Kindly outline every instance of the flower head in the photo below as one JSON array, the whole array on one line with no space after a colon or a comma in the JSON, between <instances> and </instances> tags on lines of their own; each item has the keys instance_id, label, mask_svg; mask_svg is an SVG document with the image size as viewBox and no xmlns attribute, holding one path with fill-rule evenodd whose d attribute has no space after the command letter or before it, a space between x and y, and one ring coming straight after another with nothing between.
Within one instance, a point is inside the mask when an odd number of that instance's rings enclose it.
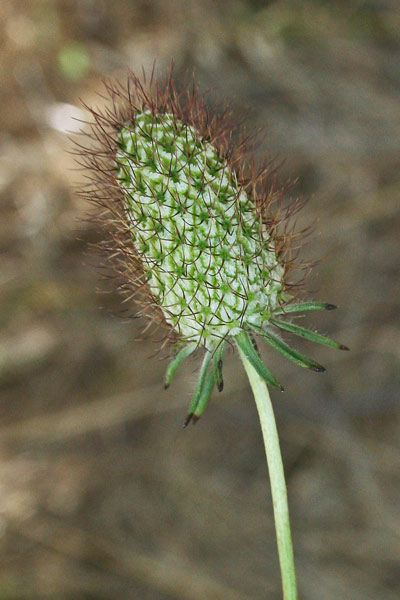
<instances>
[{"instance_id":1,"label":"flower head","mask_svg":"<svg viewBox=\"0 0 400 600\"><path fill-rule=\"evenodd\" d=\"M215 346L215 342L237 334L251 324L261 327L265 311L271 312L278 307L283 289L284 269L276 253L274 241L256 210L254 202L242 187L235 172L211 142L207 141L195 127L168 113L155 113L148 109L136 112L132 119L121 128L118 137L118 149L116 154L117 176L121 186L127 218L132 227L132 240L140 255L149 288L166 321L180 337L211 349Z\"/></svg>"},{"instance_id":2,"label":"flower head","mask_svg":"<svg viewBox=\"0 0 400 600\"><path fill-rule=\"evenodd\" d=\"M234 340L260 374L270 385L282 388L274 376L260 360L253 333L261 334L268 343L299 365L319 371L324 370L319 364L295 351L278 337L273 330L279 328L321 343L343 348L340 344L279 317L305 310L335 308L327 303L295 303L294 284L289 275L296 262L299 235L294 232L288 218L302 206L297 200L282 208L284 190L276 188L274 174L268 164L257 170L245 136L234 141L232 122L228 110L219 116L211 116L195 85L185 86L178 93L171 74L164 84L146 83L130 73L126 87L114 84L106 86L112 104L102 112L92 109L91 138L94 143L79 150L91 172L89 187L83 191L84 196L102 206L105 227L110 235L105 244L122 279L122 288L134 293L142 309L140 313L150 321L163 324L178 351L167 370L166 388L180 363L199 346L206 349L199 380L189 411L189 418L200 416L215 385L222 390L222 361L227 342Z\"/></svg>"}]
</instances>

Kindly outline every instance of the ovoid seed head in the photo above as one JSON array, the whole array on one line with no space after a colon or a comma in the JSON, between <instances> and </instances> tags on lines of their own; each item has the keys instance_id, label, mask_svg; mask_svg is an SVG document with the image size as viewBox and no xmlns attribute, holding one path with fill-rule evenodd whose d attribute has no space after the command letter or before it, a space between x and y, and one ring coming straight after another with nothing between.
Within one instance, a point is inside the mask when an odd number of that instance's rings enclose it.
<instances>
[{"instance_id":1,"label":"ovoid seed head","mask_svg":"<svg viewBox=\"0 0 400 600\"><path fill-rule=\"evenodd\" d=\"M274 326L325 344L328 339L275 317L298 311L334 307L323 303L294 304L294 292L300 283L291 279L292 269L307 270L309 266L297 261L298 249L306 232L294 232L289 219L303 205L297 201L287 202L283 208L285 189L277 187L275 173L269 161L256 170L253 150L243 129L235 136L232 115L227 109L220 114L212 116L193 81L178 90L173 82L172 70L164 83L147 82L130 73L126 86L106 84L110 104L101 111L91 108L90 133L83 133L91 143L83 142L79 149L82 164L90 169L89 183L81 195L102 207L101 215L107 238L102 245L109 253L119 276L120 289L137 298L143 316L151 323L161 324L179 351L167 371L166 387L181 361L197 347L204 347L206 351L198 385L189 413L190 417L200 415L215 384L222 390L222 361L226 342L234 339L270 385L281 386L261 362L251 332L259 333L274 347L298 364L317 370L324 370L318 364L293 350L271 331ZM207 376L211 358L215 366ZM330 345L341 346L329 339Z\"/></svg>"},{"instance_id":2,"label":"ovoid seed head","mask_svg":"<svg viewBox=\"0 0 400 600\"><path fill-rule=\"evenodd\" d=\"M272 313L279 305L284 287L284 268L277 255L274 239L258 213L253 200L243 188L234 171L212 143L206 140L196 128L169 113L154 114L150 109L136 112L131 121L125 124L119 132L116 157L117 175L128 222L132 229L132 241L139 254L150 291L166 322L179 336L203 346L212 347L216 341L235 335L251 324L261 327L266 312Z\"/></svg>"}]
</instances>

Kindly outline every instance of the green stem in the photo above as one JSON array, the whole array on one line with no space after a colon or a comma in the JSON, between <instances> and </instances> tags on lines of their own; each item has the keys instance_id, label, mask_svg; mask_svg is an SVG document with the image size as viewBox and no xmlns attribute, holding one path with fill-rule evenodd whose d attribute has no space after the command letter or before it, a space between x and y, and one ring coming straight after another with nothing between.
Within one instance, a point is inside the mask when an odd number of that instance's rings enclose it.
<instances>
[{"instance_id":1,"label":"green stem","mask_svg":"<svg viewBox=\"0 0 400 600\"><path fill-rule=\"evenodd\" d=\"M291 536L286 486L278 434L272 406L267 385L259 375L238 346L239 352L249 379L254 395L260 420L268 466L271 486L278 549L282 580L283 594L284 600L297 600L297 590L293 551Z\"/></svg>"}]
</instances>

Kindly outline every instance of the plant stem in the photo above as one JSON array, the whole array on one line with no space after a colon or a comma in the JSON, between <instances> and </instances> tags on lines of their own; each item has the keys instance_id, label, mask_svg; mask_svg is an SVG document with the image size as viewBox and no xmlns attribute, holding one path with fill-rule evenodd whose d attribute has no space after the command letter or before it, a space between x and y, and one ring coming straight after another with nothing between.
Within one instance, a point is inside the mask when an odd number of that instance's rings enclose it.
<instances>
[{"instance_id":1,"label":"plant stem","mask_svg":"<svg viewBox=\"0 0 400 600\"><path fill-rule=\"evenodd\" d=\"M272 406L267 385L258 374L239 347L239 353L242 360L253 391L261 425L271 485L278 550L282 578L283 596L284 600L297 600L297 590L293 551L291 536L286 486L278 434Z\"/></svg>"}]
</instances>

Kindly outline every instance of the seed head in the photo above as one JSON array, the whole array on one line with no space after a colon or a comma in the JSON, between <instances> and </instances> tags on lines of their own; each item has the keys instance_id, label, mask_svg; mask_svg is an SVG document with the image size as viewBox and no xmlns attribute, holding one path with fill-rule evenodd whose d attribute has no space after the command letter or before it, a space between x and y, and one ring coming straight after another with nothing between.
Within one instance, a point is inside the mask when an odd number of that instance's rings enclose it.
<instances>
[{"instance_id":1,"label":"seed head","mask_svg":"<svg viewBox=\"0 0 400 600\"><path fill-rule=\"evenodd\" d=\"M132 240L140 256L150 290L166 321L179 336L211 349L217 341L235 335L252 324L261 326L265 311L271 312L278 307L283 287L284 269L277 256L274 241L258 214L254 204L227 163L193 125L186 124L171 113L155 114L150 110L136 112L132 120L121 128L118 137L118 149L116 155L117 177L120 185L127 218L132 228Z\"/></svg>"},{"instance_id":2,"label":"seed head","mask_svg":"<svg viewBox=\"0 0 400 600\"><path fill-rule=\"evenodd\" d=\"M234 138L231 112L225 110L221 115L211 116L194 82L178 91L173 81L171 72L165 83L147 82L130 73L126 86L106 84L110 105L101 112L92 108L89 138L93 143L80 145L81 162L91 173L88 187L81 191L84 197L102 207L103 224L109 236L103 245L109 252L121 280L120 288L134 296L141 306L141 313L149 322L162 324L179 351L167 370L166 387L183 359L198 347L204 347L206 352L188 419L200 416L215 384L221 391L223 357L227 342L234 340L270 385L282 387L261 361L253 337L254 332L262 335L267 342L296 363L315 370L324 370L321 366L292 349L271 331L277 327L319 342L340 347L335 341L276 317L294 312L333 307L323 303L294 304L296 285L290 277L294 267L304 270L308 267L297 262L298 250L305 232L295 232L289 218L303 205L295 200L282 209L285 190L276 186L275 173L269 162L257 170L248 139L243 132Z\"/></svg>"}]
</instances>

